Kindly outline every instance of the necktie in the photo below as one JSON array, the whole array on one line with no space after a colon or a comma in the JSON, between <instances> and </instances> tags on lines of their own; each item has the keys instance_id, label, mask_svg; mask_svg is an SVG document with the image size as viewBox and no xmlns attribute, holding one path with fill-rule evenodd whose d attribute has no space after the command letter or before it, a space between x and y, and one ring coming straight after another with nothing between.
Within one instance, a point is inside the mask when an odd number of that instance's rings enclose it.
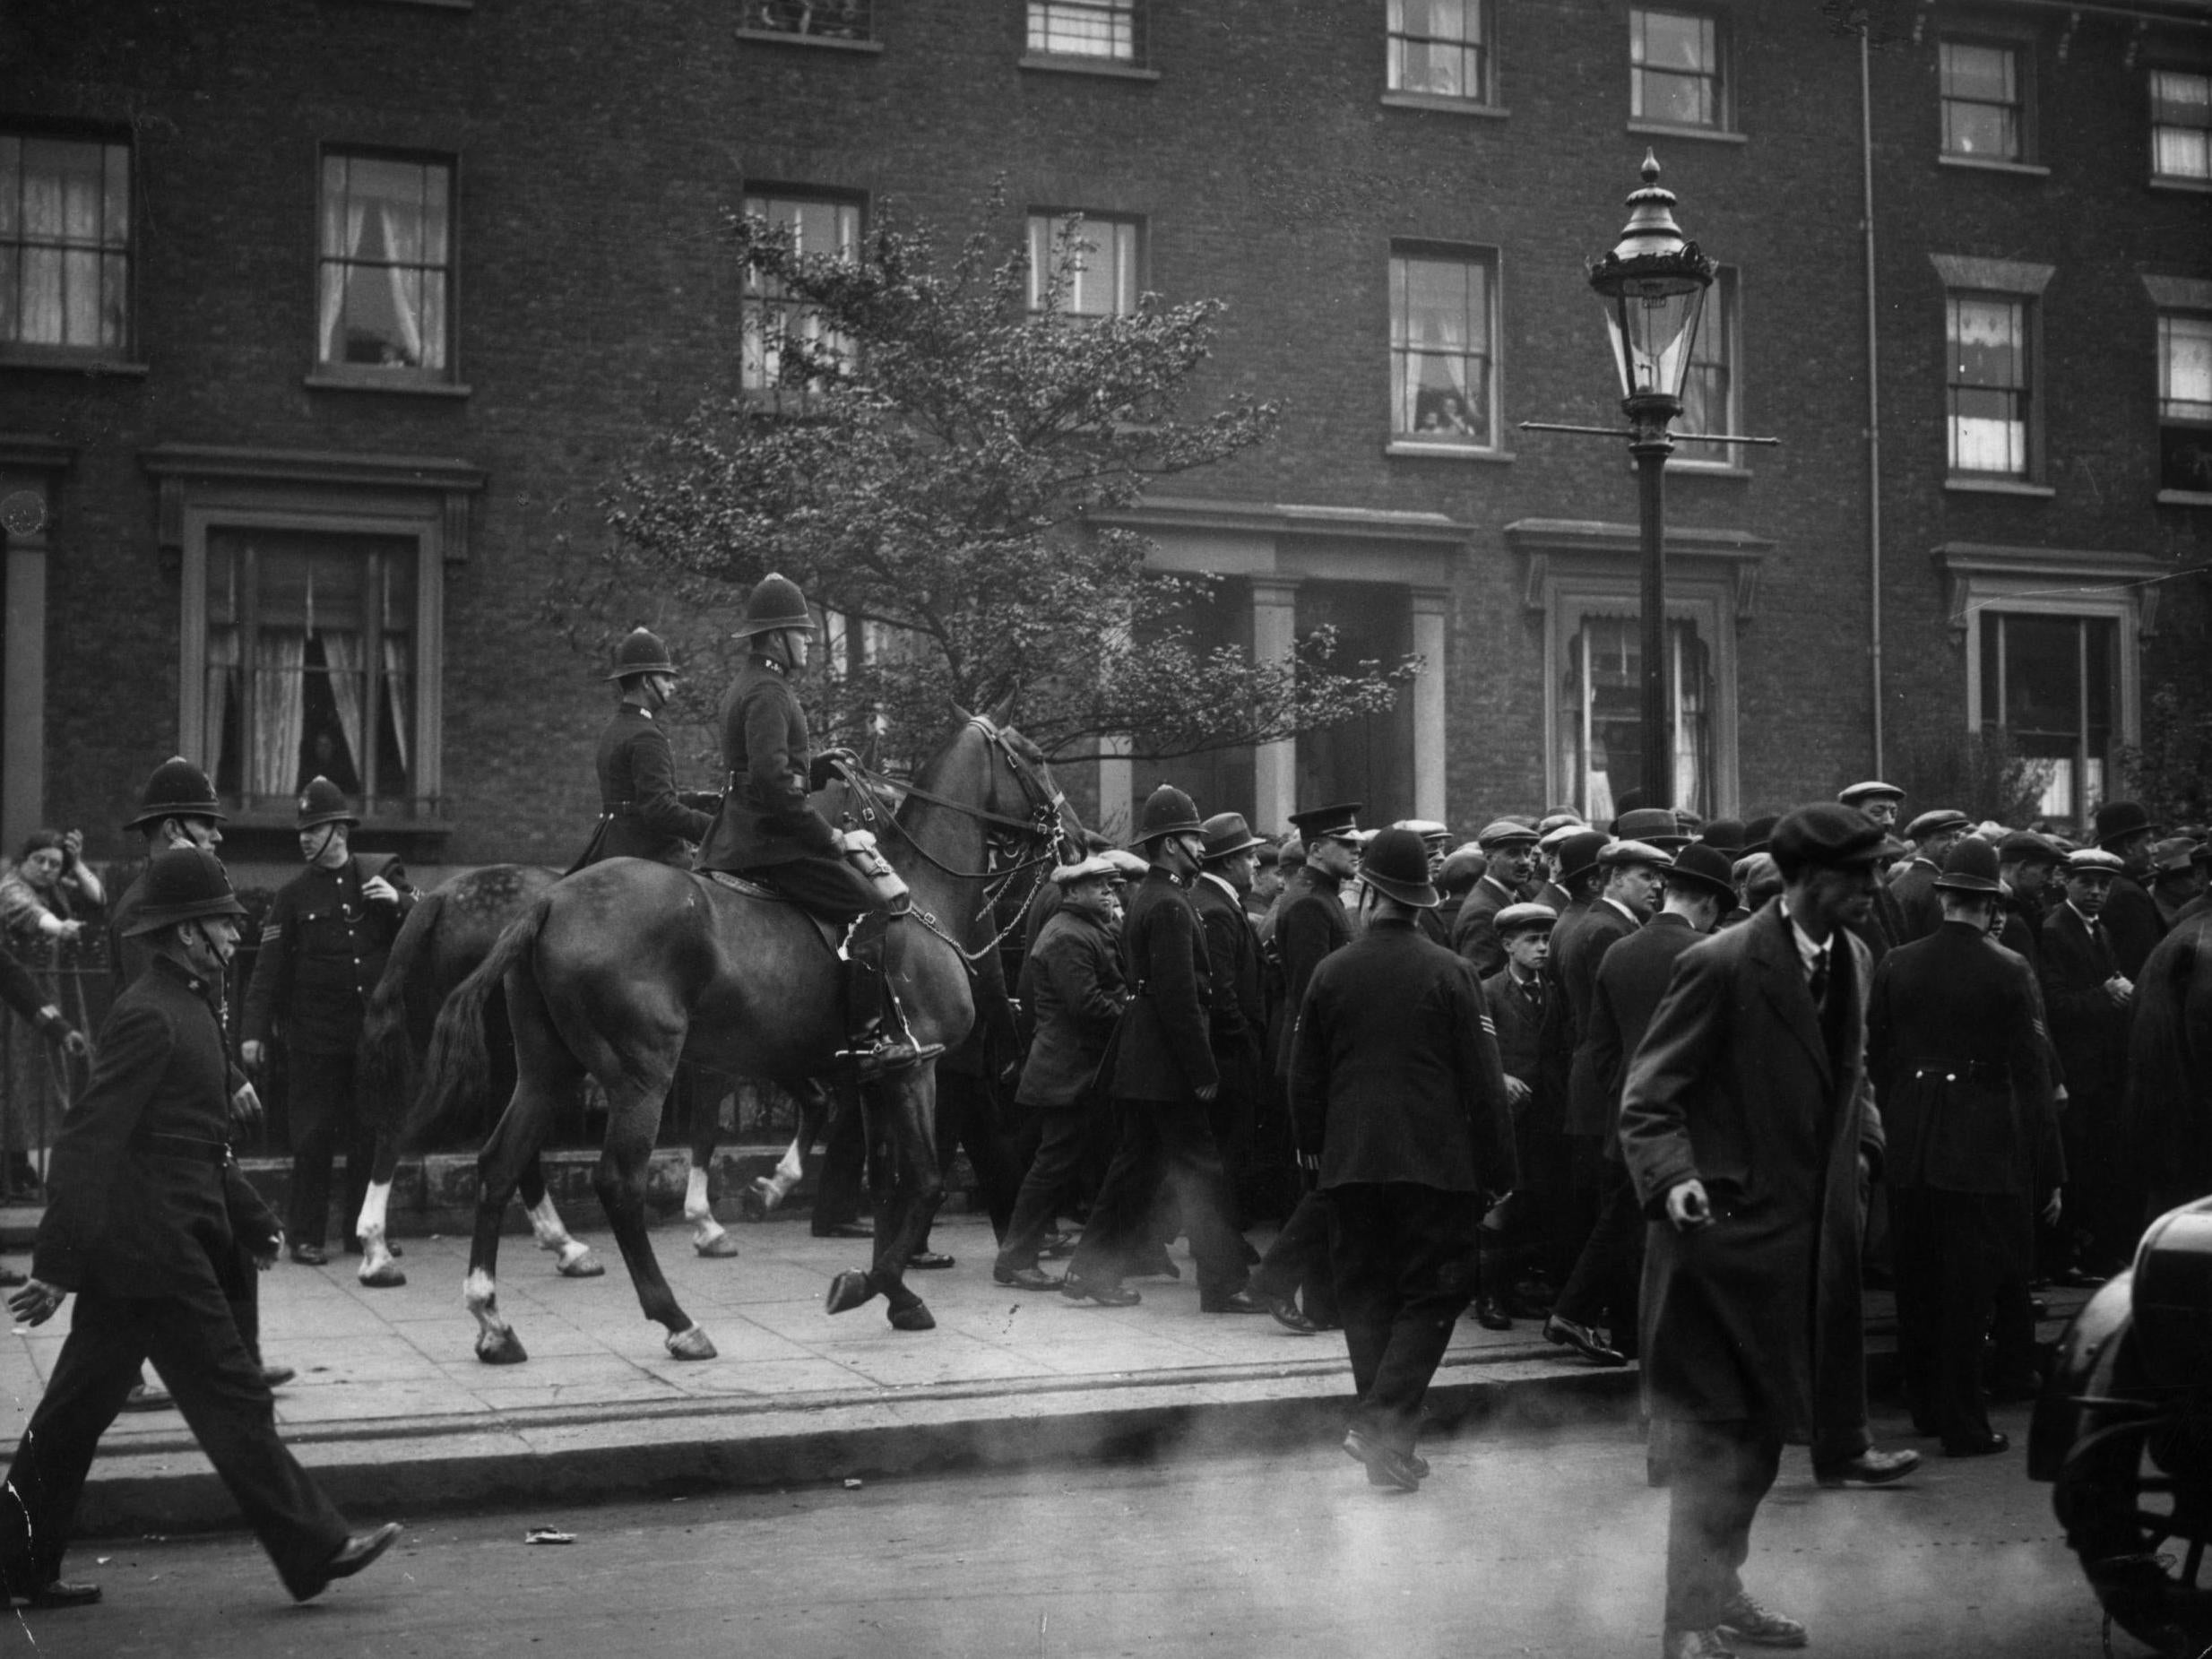
<instances>
[{"instance_id":1,"label":"necktie","mask_svg":"<svg viewBox=\"0 0 2212 1659\"><path fill-rule=\"evenodd\" d=\"M1826 994L1829 978L1830 946L1823 946L1818 955L1810 978L1809 989L1817 1007L1825 1008Z\"/></svg>"}]
</instances>

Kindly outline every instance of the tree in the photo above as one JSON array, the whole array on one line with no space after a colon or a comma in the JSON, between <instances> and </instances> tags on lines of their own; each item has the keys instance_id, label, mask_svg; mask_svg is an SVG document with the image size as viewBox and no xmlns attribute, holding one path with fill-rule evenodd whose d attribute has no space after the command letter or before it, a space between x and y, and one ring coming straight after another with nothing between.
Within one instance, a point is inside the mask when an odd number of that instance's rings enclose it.
<instances>
[{"instance_id":1,"label":"tree","mask_svg":"<svg viewBox=\"0 0 2212 1659\"><path fill-rule=\"evenodd\" d=\"M1073 315L1069 287L1091 250L1078 219L1062 224L1036 274L1027 250L972 234L941 271L929 227L886 225L852 250L806 251L789 225L736 215L730 229L747 277L747 367L771 389L708 399L624 466L609 504L615 541L549 601L556 622L593 650L636 618L639 592L654 593L690 661L692 713L735 672L727 632L752 583L772 569L791 577L841 625L809 706L829 741L935 731L949 703L979 708L1013 693L1021 729L1055 756L1125 733L1138 757L1159 758L1277 739L1388 708L1419 663L1338 665L1332 632L1316 629L1279 662L1198 644L1184 618L1208 581L1146 571L1147 540L1101 519L1137 504L1149 484L1228 460L1267 440L1278 421L1275 405L1238 393L1197 418L1182 410L1191 377L1207 359L1223 304L1212 298L1173 307L1146 294L1127 315Z\"/></svg>"}]
</instances>

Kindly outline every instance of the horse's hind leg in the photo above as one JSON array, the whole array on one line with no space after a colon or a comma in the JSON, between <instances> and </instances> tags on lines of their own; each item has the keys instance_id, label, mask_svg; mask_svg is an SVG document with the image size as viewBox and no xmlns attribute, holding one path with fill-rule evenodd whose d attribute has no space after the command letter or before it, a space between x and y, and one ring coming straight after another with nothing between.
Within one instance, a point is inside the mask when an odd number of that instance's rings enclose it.
<instances>
[{"instance_id":1,"label":"horse's hind leg","mask_svg":"<svg viewBox=\"0 0 2212 1659\"><path fill-rule=\"evenodd\" d=\"M497 1297L497 1260L506 1204L513 1194L523 1165L534 1153L550 1116L545 1095L526 1074L479 1156L479 1197L468 1274L464 1285L464 1302L480 1326L475 1350L480 1360L491 1364L520 1363L528 1357L519 1339L498 1310Z\"/></svg>"},{"instance_id":2,"label":"horse's hind leg","mask_svg":"<svg viewBox=\"0 0 2212 1659\"><path fill-rule=\"evenodd\" d=\"M601 1156L594 1170L593 1185L626 1265L645 1316L666 1327L668 1351L680 1360L704 1360L717 1357L712 1340L681 1309L661 1271L647 1230L644 1200L647 1168L660 1115L658 1106L669 1084L672 1065L656 1076L609 1088L609 1120Z\"/></svg>"},{"instance_id":3,"label":"horse's hind leg","mask_svg":"<svg viewBox=\"0 0 2212 1659\"><path fill-rule=\"evenodd\" d=\"M592 1253L590 1247L569 1233L550 1193L543 1171L541 1154L534 1149L519 1175L518 1194L539 1249L557 1254L557 1270L561 1276L578 1279L604 1276L605 1264Z\"/></svg>"},{"instance_id":4,"label":"horse's hind leg","mask_svg":"<svg viewBox=\"0 0 2212 1659\"><path fill-rule=\"evenodd\" d=\"M830 1113L829 1094L818 1082L809 1081L793 1093L797 1104L797 1126L794 1136L771 1177L756 1177L748 1188L740 1195L741 1209L747 1221L763 1221L785 1200L804 1177L806 1154L818 1140Z\"/></svg>"},{"instance_id":5,"label":"horse's hind leg","mask_svg":"<svg viewBox=\"0 0 2212 1659\"><path fill-rule=\"evenodd\" d=\"M355 1228L362 1246L362 1259L357 1274L360 1283L367 1288L393 1288L405 1285L407 1281L387 1241L388 1201L399 1160L396 1134L387 1129L377 1134L371 1177Z\"/></svg>"},{"instance_id":6,"label":"horse's hind leg","mask_svg":"<svg viewBox=\"0 0 2212 1659\"><path fill-rule=\"evenodd\" d=\"M736 1258L739 1254L739 1245L713 1214L710 1181L712 1165L719 1137L719 1114L721 1102L730 1096L718 1075L687 1067L679 1067L678 1076L687 1089L691 1117L690 1161L683 1213L693 1231L693 1247L699 1256L711 1258Z\"/></svg>"}]
</instances>

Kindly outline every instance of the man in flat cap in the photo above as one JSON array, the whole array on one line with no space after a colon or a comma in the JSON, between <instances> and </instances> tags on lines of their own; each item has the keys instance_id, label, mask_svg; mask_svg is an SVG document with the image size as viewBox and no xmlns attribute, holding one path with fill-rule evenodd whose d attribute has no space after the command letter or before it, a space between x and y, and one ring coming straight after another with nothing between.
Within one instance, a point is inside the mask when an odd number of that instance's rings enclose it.
<instances>
[{"instance_id":1,"label":"man in flat cap","mask_svg":"<svg viewBox=\"0 0 2212 1659\"><path fill-rule=\"evenodd\" d=\"M1995 936L1999 943L2022 956L2033 970L2039 967L2043 925L2055 886L2052 877L2065 867L2066 856L2050 839L2031 830L2009 832L1998 843L1999 876L2005 891L1999 901L2002 919Z\"/></svg>"},{"instance_id":2,"label":"man in flat cap","mask_svg":"<svg viewBox=\"0 0 2212 1659\"><path fill-rule=\"evenodd\" d=\"M2197 844L2186 835L2164 838L2151 844L2148 888L2164 926L2170 931L2183 908L2204 891L2200 867L2192 858Z\"/></svg>"},{"instance_id":3,"label":"man in flat cap","mask_svg":"<svg viewBox=\"0 0 2212 1659\"><path fill-rule=\"evenodd\" d=\"M1936 933L1890 952L1875 972L1868 1016L1868 1069L1882 1111L1897 1283L1899 1356L1917 1428L1938 1436L1950 1456L1984 1456L2005 1450L2009 1440L1991 1428L1981 1390L1982 1351L2002 1280L2025 1274L2032 1257L2035 1210L2055 1214L2064 1171L2041 1004L2029 965L1987 937L2001 893L1996 849L1970 837L1953 846L1935 883L1946 920Z\"/></svg>"},{"instance_id":4,"label":"man in flat cap","mask_svg":"<svg viewBox=\"0 0 2212 1659\"><path fill-rule=\"evenodd\" d=\"M2104 920L2104 908L2125 868L2118 856L2096 848L2069 853L2064 875L2064 898L2044 920L2039 966L2047 1021L2068 1096L2061 1125L2069 1180L2063 1203L2078 1255L2066 1276L2079 1282L2096 1282L2123 1269L2132 1258L2144 1220L2121 1113L2136 985L2119 965L2114 940Z\"/></svg>"},{"instance_id":5,"label":"man in flat cap","mask_svg":"<svg viewBox=\"0 0 2212 1659\"><path fill-rule=\"evenodd\" d=\"M1495 918L1504 908L1520 902L1534 876L1539 841L1537 832L1516 820L1501 818L1483 827L1476 840L1489 863L1483 875L1468 892L1452 922L1450 945L1474 966L1480 977L1486 978L1504 968L1507 954L1495 929Z\"/></svg>"},{"instance_id":6,"label":"man in flat cap","mask_svg":"<svg viewBox=\"0 0 2212 1659\"><path fill-rule=\"evenodd\" d=\"M1525 902L1505 906L1493 919L1507 963L1481 982L1499 1048L1522 1178L1512 1202L1489 1223L1499 1231L1494 1256L1486 1255L1475 1306L1476 1318L1486 1329L1509 1329L1516 1311L1533 1311L1537 1301L1549 1302L1571 1266L1578 1243L1567 1223L1572 1166L1565 1134L1561 1078L1544 1064L1542 1037L1554 989L1545 970L1557 912L1548 905Z\"/></svg>"},{"instance_id":7,"label":"man in flat cap","mask_svg":"<svg viewBox=\"0 0 2212 1659\"><path fill-rule=\"evenodd\" d=\"M1941 907L1932 886L1945 854L1973 825L1965 813L1947 808L1924 811L1906 827L1905 839L1913 844L1913 855L1891 874L1888 886L1902 918L1902 930L1894 943L1907 943L1932 933L1941 923Z\"/></svg>"},{"instance_id":8,"label":"man in flat cap","mask_svg":"<svg viewBox=\"0 0 2212 1659\"><path fill-rule=\"evenodd\" d=\"M1883 1144L1863 1071L1863 1019L1871 954L1848 930L1871 908L1883 832L1856 810L1827 802L1795 809L1776 825L1771 846L1785 891L1747 922L1702 940L1681 955L1624 1084L1620 1142L1649 1224L1643 1306L1643 1387L1657 1451L1671 1474L1663 1649L1667 1659L1727 1655L1729 1634L1759 1645L1802 1646L1803 1626L1758 1606L1741 1583L1751 1522L1776 1473L1784 1441L1812 1442L1816 1474L1824 1483L1894 1480L1918 1465L1917 1454L1875 1451L1866 1432L1859 1187Z\"/></svg>"},{"instance_id":9,"label":"man in flat cap","mask_svg":"<svg viewBox=\"0 0 2212 1659\"><path fill-rule=\"evenodd\" d=\"M1837 802L1860 811L1887 832L1893 832L1898 823L1905 791L1897 786L1878 780L1869 780L1849 785L1838 792Z\"/></svg>"}]
</instances>

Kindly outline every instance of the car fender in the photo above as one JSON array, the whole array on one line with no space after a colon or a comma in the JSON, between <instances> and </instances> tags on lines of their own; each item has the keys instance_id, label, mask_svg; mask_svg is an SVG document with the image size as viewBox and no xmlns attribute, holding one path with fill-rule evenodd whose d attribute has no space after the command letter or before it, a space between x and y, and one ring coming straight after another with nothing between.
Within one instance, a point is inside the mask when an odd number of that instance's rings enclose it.
<instances>
[{"instance_id":1,"label":"car fender","mask_svg":"<svg viewBox=\"0 0 2212 1659\"><path fill-rule=\"evenodd\" d=\"M2121 1273L2097 1290L2069 1323L2058 1344L2049 1374L2032 1416L2027 1451L2027 1473L2032 1479L2052 1482L2082 1432L2084 1419L2095 1407L2084 1403L2109 1398L2115 1358L2132 1321L2133 1272Z\"/></svg>"}]
</instances>

